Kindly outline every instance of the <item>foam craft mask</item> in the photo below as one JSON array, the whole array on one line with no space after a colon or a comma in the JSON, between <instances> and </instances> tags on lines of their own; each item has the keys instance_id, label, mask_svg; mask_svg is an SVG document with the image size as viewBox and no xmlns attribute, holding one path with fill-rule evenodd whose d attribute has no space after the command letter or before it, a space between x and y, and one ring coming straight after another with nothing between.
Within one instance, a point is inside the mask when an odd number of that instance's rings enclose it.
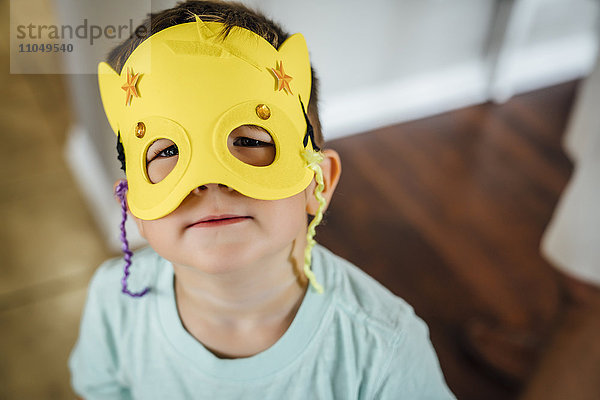
<instances>
[{"instance_id":1,"label":"foam craft mask","mask_svg":"<svg viewBox=\"0 0 600 400\"><path fill-rule=\"evenodd\" d=\"M301 34L293 34L277 49L260 36L246 29L234 27L224 40L222 35L223 23L203 22L196 16L196 21L172 26L153 35L140 44L128 58L119 76L107 63L100 63L98 69L99 86L106 115L115 134L120 134L126 157L126 168L129 187L127 198L129 208L136 217L147 220L160 218L173 211L194 188L209 183L224 184L249 197L266 200L273 200L293 196L308 187L314 174L301 154L305 148L315 147L313 140L309 142L305 106L309 101L311 86L311 70L306 42ZM258 125L271 135L275 148L275 159L269 166L251 166L239 160L228 151L227 140L230 132L241 125ZM179 149L178 163L161 182L151 183L146 170L146 152L155 141L163 138L172 140ZM269 116L260 113L257 107L264 104L271 111ZM140 121L145 129L140 133Z\"/></svg>"}]
</instances>

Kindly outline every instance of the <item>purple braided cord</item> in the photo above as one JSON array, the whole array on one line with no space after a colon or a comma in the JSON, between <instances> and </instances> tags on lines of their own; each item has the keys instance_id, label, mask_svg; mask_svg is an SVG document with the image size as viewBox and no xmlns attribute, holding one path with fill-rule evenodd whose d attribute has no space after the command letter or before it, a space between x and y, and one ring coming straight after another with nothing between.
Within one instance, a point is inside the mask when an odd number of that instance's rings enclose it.
<instances>
[{"instance_id":1,"label":"purple braided cord","mask_svg":"<svg viewBox=\"0 0 600 400\"><path fill-rule=\"evenodd\" d=\"M124 271L124 275L121 281L122 285L122 292L132 297L142 297L151 289L147 286L142 292L134 293L129 290L127 286L127 280L130 273L129 269L131 265L131 258L133 254L129 248L129 244L126 235L126 230L125 225L127 218L127 208L126 195L128 188L128 184L126 180L121 180L118 184L115 190L115 193L118 197L121 203L122 221L121 219L120 230L121 232L120 239L122 243L122 249L124 256L125 264Z\"/></svg>"}]
</instances>

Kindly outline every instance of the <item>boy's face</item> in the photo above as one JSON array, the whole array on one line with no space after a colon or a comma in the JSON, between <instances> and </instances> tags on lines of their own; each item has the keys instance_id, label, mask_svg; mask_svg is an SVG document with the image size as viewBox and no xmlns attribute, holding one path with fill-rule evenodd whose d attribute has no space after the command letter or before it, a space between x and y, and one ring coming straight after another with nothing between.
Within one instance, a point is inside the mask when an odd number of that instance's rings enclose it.
<instances>
[{"instance_id":1,"label":"boy's face","mask_svg":"<svg viewBox=\"0 0 600 400\"><path fill-rule=\"evenodd\" d=\"M307 224L307 213L315 214L317 205L313 194L314 182L303 191L293 196L278 200L260 200L248 197L223 185L209 184L198 187L189 194L175 211L161 218L153 220L135 219L141 234L149 243L154 250L166 259L177 265L193 267L207 273L223 273L279 255L289 255L295 240L304 249ZM247 126L242 126L231 133L233 137L243 137L261 141L267 145L256 146L256 142L241 141L252 146L233 146L231 151L254 161L271 159L275 156L268 145L269 135ZM333 150L326 150L326 160L322 165L326 183L325 198L329 200L339 177L339 158ZM158 180L176 164L176 152L172 148L156 160L149 160L148 169L150 175L154 174ZM169 143L162 143L158 150L168 149Z\"/></svg>"}]
</instances>

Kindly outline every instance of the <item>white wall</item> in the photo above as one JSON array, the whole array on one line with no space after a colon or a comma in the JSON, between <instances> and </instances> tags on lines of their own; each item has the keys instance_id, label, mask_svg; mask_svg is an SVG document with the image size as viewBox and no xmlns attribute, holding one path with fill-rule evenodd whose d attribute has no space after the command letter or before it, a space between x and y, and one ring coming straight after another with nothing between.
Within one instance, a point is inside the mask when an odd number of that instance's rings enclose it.
<instances>
[{"instance_id":1,"label":"white wall","mask_svg":"<svg viewBox=\"0 0 600 400\"><path fill-rule=\"evenodd\" d=\"M500 101L505 101L516 92L527 91L587 75L592 68L598 45L598 20L599 2L595 0L520 0L512 2L501 2L500 4L514 4L512 19L515 24L509 24L504 36L504 43L497 56L491 83L491 98Z\"/></svg>"},{"instance_id":2,"label":"white wall","mask_svg":"<svg viewBox=\"0 0 600 400\"><path fill-rule=\"evenodd\" d=\"M525 42L523 47L530 47L555 40L559 40L563 38L573 38L588 34L594 30L598 20L598 6L600 2L597 0L545 0L538 2L537 9Z\"/></svg>"}]
</instances>

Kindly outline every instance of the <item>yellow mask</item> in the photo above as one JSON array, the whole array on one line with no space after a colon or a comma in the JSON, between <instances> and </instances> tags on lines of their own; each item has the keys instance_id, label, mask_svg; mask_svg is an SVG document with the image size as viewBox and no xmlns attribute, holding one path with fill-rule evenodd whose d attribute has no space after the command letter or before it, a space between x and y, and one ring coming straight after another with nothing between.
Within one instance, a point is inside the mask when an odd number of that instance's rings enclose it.
<instances>
[{"instance_id":1,"label":"yellow mask","mask_svg":"<svg viewBox=\"0 0 600 400\"><path fill-rule=\"evenodd\" d=\"M308 124L304 107L308 105L311 87L311 72L307 46L301 33L290 36L277 50L261 36L236 26L223 40L221 23L201 21L197 16L196 21L170 27L155 34L143 42L132 52L119 75L107 63L100 63L98 68L100 92L107 117L115 134L120 134L126 157L126 168L129 187L127 198L129 208L136 217L147 220L160 218L173 211L194 188L211 183L223 184L249 197L266 200L274 200L292 196L307 188L314 174L301 154L305 148L317 150ZM241 125L255 125L263 128L271 135L275 148L275 158L269 166L252 166L241 161L229 152L227 142L230 132ZM164 138L175 142L179 152L177 164L165 178L156 183L151 183L146 170L146 151L155 141Z\"/></svg>"}]
</instances>

